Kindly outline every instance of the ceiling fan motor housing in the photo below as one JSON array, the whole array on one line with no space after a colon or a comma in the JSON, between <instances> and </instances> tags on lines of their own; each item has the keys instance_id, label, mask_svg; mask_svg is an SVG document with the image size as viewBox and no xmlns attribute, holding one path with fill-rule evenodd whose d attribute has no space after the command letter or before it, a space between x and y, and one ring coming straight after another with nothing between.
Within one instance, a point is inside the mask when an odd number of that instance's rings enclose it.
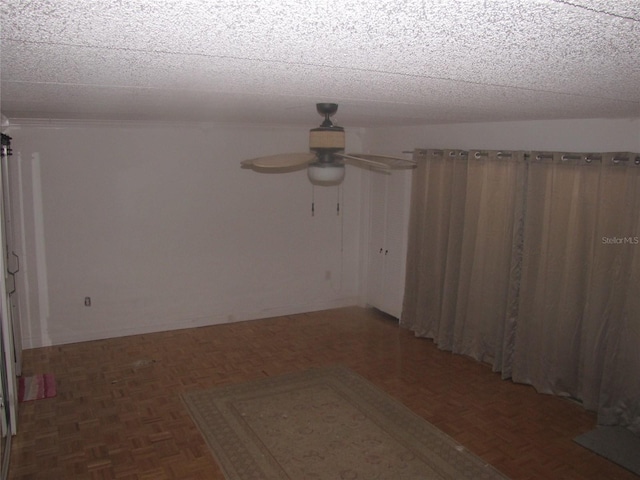
<instances>
[{"instance_id":1,"label":"ceiling fan motor housing","mask_svg":"<svg viewBox=\"0 0 640 480\"><path fill-rule=\"evenodd\" d=\"M331 159L331 154L344 150L345 146L345 133L343 128L332 123L330 117L338 110L338 105L334 103L317 103L316 107L319 114L324 116L325 120L320 127L310 130L309 143L310 150L318 152L319 161Z\"/></svg>"},{"instance_id":2,"label":"ceiling fan motor housing","mask_svg":"<svg viewBox=\"0 0 640 480\"><path fill-rule=\"evenodd\" d=\"M344 150L345 146L345 133L343 127L333 126L331 127L320 127L310 130L309 141L309 148L314 151L328 150L332 152L336 152Z\"/></svg>"}]
</instances>

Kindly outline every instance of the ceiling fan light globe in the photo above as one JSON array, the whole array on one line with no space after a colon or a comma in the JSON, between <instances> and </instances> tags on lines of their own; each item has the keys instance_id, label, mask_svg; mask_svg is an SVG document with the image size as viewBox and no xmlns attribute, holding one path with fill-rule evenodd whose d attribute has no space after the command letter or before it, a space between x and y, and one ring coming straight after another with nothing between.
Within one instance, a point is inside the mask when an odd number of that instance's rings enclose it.
<instances>
[{"instance_id":1,"label":"ceiling fan light globe","mask_svg":"<svg viewBox=\"0 0 640 480\"><path fill-rule=\"evenodd\" d=\"M345 169L344 165L332 164L311 164L307 170L309 179L312 184L317 185L326 186L339 185L343 180L345 176Z\"/></svg>"}]
</instances>

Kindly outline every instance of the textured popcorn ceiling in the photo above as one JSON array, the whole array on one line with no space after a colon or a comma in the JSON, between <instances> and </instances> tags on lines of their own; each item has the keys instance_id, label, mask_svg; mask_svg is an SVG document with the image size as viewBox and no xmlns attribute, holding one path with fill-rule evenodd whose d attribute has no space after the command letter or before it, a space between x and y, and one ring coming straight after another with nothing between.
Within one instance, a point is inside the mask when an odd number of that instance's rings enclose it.
<instances>
[{"instance_id":1,"label":"textured popcorn ceiling","mask_svg":"<svg viewBox=\"0 0 640 480\"><path fill-rule=\"evenodd\" d=\"M156 0L2 0L0 109L10 119L33 118L184 121L267 122L312 125L317 121L314 104L319 101L339 102L338 123L350 126L401 125L432 123L527 119L640 117L640 0L282 0L274 1Z\"/></svg>"}]
</instances>

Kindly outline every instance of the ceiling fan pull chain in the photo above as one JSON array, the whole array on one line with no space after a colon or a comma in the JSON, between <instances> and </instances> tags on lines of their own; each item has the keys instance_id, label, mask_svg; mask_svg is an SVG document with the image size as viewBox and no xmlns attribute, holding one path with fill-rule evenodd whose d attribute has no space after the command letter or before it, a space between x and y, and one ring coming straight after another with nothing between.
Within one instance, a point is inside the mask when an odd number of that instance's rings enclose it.
<instances>
[{"instance_id":1,"label":"ceiling fan pull chain","mask_svg":"<svg viewBox=\"0 0 640 480\"><path fill-rule=\"evenodd\" d=\"M337 216L340 216L340 200L341 188L342 187L338 186L337 191Z\"/></svg>"},{"instance_id":2,"label":"ceiling fan pull chain","mask_svg":"<svg viewBox=\"0 0 640 480\"><path fill-rule=\"evenodd\" d=\"M311 213L312 217L315 216L315 187L312 183L312 198L311 209Z\"/></svg>"}]
</instances>

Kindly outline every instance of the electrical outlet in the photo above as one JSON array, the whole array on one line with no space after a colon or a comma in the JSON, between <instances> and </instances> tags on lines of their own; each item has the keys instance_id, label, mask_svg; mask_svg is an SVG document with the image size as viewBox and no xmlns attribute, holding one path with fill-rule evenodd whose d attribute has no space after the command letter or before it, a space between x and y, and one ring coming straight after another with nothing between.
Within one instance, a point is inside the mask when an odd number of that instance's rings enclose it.
<instances>
[{"instance_id":1,"label":"electrical outlet","mask_svg":"<svg viewBox=\"0 0 640 480\"><path fill-rule=\"evenodd\" d=\"M88 296L84 298L84 305L88 307L91 306L91 297L88 297Z\"/></svg>"}]
</instances>

